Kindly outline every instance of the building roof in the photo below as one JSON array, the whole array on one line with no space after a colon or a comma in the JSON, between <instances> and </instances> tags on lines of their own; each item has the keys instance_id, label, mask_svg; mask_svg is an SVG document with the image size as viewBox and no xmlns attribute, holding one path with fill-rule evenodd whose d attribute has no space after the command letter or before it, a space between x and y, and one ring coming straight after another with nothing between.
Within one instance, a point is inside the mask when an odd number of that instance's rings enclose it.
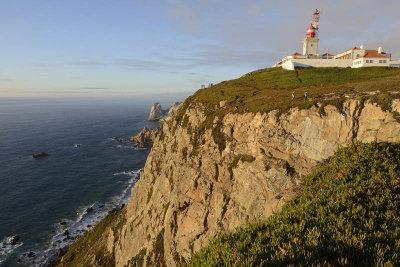
<instances>
[{"instance_id":1,"label":"building roof","mask_svg":"<svg viewBox=\"0 0 400 267\"><path fill-rule=\"evenodd\" d=\"M346 51L347 53L347 51L356 50L363 50L361 48L355 47L353 48L352 48Z\"/></svg>"},{"instance_id":2,"label":"building roof","mask_svg":"<svg viewBox=\"0 0 400 267\"><path fill-rule=\"evenodd\" d=\"M363 50L363 49L356 47L354 47L350 49L345 51L345 52L339 54L339 55L353 50Z\"/></svg>"},{"instance_id":3,"label":"building roof","mask_svg":"<svg viewBox=\"0 0 400 267\"><path fill-rule=\"evenodd\" d=\"M301 56L303 55L297 52L295 52L295 53L290 56Z\"/></svg>"},{"instance_id":4,"label":"building roof","mask_svg":"<svg viewBox=\"0 0 400 267\"><path fill-rule=\"evenodd\" d=\"M326 53L321 56L333 56L335 55L328 53Z\"/></svg>"},{"instance_id":5,"label":"building roof","mask_svg":"<svg viewBox=\"0 0 400 267\"><path fill-rule=\"evenodd\" d=\"M390 57L379 53L377 50L365 50L365 54L359 57L358 57L354 59L365 58L390 58Z\"/></svg>"}]
</instances>

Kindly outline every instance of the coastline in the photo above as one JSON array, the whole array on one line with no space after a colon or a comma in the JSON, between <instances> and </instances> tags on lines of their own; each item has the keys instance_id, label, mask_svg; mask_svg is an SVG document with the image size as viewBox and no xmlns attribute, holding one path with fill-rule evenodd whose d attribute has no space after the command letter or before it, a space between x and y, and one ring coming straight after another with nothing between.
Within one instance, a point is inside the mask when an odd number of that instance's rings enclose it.
<instances>
[{"instance_id":1,"label":"coastline","mask_svg":"<svg viewBox=\"0 0 400 267\"><path fill-rule=\"evenodd\" d=\"M55 266L73 243L87 233L112 212L121 210L128 202L131 190L135 184L140 178L140 169L137 170L114 173L113 176L126 175L131 177L128 182L128 185L120 194L113 197L108 201L104 203L96 202L91 205L80 208L77 212L77 217L75 220L69 219L63 219L55 225L54 235L51 238L48 246L45 250L31 251L26 251L20 254L16 260L18 263L39 266ZM16 244L13 249L9 250L8 254L12 252L23 245L23 242Z\"/></svg>"}]
</instances>

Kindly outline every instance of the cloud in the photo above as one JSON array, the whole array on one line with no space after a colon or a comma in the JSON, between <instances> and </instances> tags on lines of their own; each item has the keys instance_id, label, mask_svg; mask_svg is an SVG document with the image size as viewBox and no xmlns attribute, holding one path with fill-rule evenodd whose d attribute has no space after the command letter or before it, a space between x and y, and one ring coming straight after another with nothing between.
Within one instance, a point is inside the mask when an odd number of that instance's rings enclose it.
<instances>
[{"instance_id":1,"label":"cloud","mask_svg":"<svg viewBox=\"0 0 400 267\"><path fill-rule=\"evenodd\" d=\"M9 78L0 78L0 82L9 83L20 82L24 82L28 80L25 80L17 79Z\"/></svg>"},{"instance_id":2,"label":"cloud","mask_svg":"<svg viewBox=\"0 0 400 267\"><path fill-rule=\"evenodd\" d=\"M75 62L71 62L68 64L79 66L102 66L106 65L105 63L98 61L73 61Z\"/></svg>"},{"instance_id":3,"label":"cloud","mask_svg":"<svg viewBox=\"0 0 400 267\"><path fill-rule=\"evenodd\" d=\"M378 43L385 47L397 56L399 44L397 40L398 32L400 1L396 0L388 0L383 4L379 2L370 0L340 0L332 1L328 0L278 1L268 1L254 0L250 2L231 0L228 5L226 1L169 1L166 15L177 32L192 40L206 39L211 40L214 44L204 44L200 51L194 51L193 56L202 55L202 62L211 66L226 64L231 64L237 59L236 63L247 65L253 64L258 66L260 61L269 62L275 62L289 53L302 50L302 40L305 36L306 28L311 21L313 9L318 8L322 10L320 26L320 43L321 51L328 49L334 53L338 53L356 45L365 44L374 48ZM216 43L220 47L211 47ZM202 53L204 51L211 53Z\"/></svg>"},{"instance_id":4,"label":"cloud","mask_svg":"<svg viewBox=\"0 0 400 267\"><path fill-rule=\"evenodd\" d=\"M81 87L83 88L79 88L77 89L86 90L109 90L112 88L98 87Z\"/></svg>"}]
</instances>

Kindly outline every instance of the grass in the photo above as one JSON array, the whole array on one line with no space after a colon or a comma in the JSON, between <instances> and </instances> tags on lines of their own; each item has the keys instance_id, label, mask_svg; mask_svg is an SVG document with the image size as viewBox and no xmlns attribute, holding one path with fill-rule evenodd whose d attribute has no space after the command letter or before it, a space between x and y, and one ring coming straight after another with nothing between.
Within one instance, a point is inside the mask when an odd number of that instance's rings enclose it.
<instances>
[{"instance_id":1,"label":"grass","mask_svg":"<svg viewBox=\"0 0 400 267\"><path fill-rule=\"evenodd\" d=\"M270 266L339 266L348 265L371 266L400 266L400 144L380 143L364 144L358 143L345 148L340 148L334 157L312 174L306 177L301 194L286 204L281 211L265 221L239 228L233 233L221 235L219 238L212 240L206 248L192 257L189 266L228 266L232 265L249 266L257 265Z\"/></svg>"},{"instance_id":2,"label":"grass","mask_svg":"<svg viewBox=\"0 0 400 267\"><path fill-rule=\"evenodd\" d=\"M234 156L233 160L228 167L228 170L230 174L231 179L233 176L233 169L235 169L240 161L243 163L246 162L250 162L250 163L254 161L256 159L253 156L245 154L241 154Z\"/></svg>"},{"instance_id":3,"label":"grass","mask_svg":"<svg viewBox=\"0 0 400 267\"><path fill-rule=\"evenodd\" d=\"M111 227L112 231L114 231L114 236L121 229L125 221L125 209L119 211L114 209L103 219L99 222L90 230L82 236L77 239L69 248L67 252L63 257L59 265L60 266L88 266L93 256L95 256L97 262L101 264L101 266L114 266L114 257L113 253L108 253L106 247L107 240L102 240L104 232L107 228ZM87 255L91 254L91 256Z\"/></svg>"},{"instance_id":4,"label":"grass","mask_svg":"<svg viewBox=\"0 0 400 267\"><path fill-rule=\"evenodd\" d=\"M147 258L147 265L150 266L166 266L164 256L164 229L162 229L158 234L155 241L153 243L153 249L150 253Z\"/></svg>"},{"instance_id":5,"label":"grass","mask_svg":"<svg viewBox=\"0 0 400 267\"><path fill-rule=\"evenodd\" d=\"M174 133L177 126L188 127L188 119L185 111L196 103L201 103L205 109L206 119L192 130L192 144L194 148L190 155L194 156L198 154L198 148L202 143L202 138L206 130L211 129L214 140L221 152L225 147L226 137L221 131L221 122L224 116L229 113L261 112L266 113L277 109L277 117L292 108L308 109L320 103L323 107L319 108L320 115L325 115L324 107L328 105L334 105L341 111L347 95L357 98L371 99L371 101L381 106L386 110L392 111L390 105L391 101L395 98L400 98L400 94L396 94L400 91L400 68L380 67L371 67L369 68L307 68L290 71L279 68L273 68L263 69L251 72L237 79L222 82L211 87L199 90L185 101L175 116L176 126L173 130ZM226 105L220 109L219 105L220 101L226 101ZM308 100L304 101L304 92L308 92ZM372 96L368 93L372 91L380 92ZM295 90L295 99L291 97L291 92ZM400 118L400 114L394 114L396 118ZM213 125L217 116L217 124Z\"/></svg>"},{"instance_id":6,"label":"grass","mask_svg":"<svg viewBox=\"0 0 400 267\"><path fill-rule=\"evenodd\" d=\"M144 249L140 250L138 254L133 257L128 261L127 266L133 266L142 267L144 264L144 260L146 253L146 248L142 248Z\"/></svg>"}]
</instances>

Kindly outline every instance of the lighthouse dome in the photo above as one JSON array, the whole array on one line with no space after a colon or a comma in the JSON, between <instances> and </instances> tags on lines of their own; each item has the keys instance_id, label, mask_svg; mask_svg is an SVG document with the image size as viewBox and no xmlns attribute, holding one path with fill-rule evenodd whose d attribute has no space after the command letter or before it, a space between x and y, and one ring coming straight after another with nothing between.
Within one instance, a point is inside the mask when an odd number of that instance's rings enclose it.
<instances>
[{"instance_id":1,"label":"lighthouse dome","mask_svg":"<svg viewBox=\"0 0 400 267\"><path fill-rule=\"evenodd\" d=\"M310 25L307 29L307 34L306 36L307 38L311 38L315 37L315 29L311 23Z\"/></svg>"}]
</instances>

